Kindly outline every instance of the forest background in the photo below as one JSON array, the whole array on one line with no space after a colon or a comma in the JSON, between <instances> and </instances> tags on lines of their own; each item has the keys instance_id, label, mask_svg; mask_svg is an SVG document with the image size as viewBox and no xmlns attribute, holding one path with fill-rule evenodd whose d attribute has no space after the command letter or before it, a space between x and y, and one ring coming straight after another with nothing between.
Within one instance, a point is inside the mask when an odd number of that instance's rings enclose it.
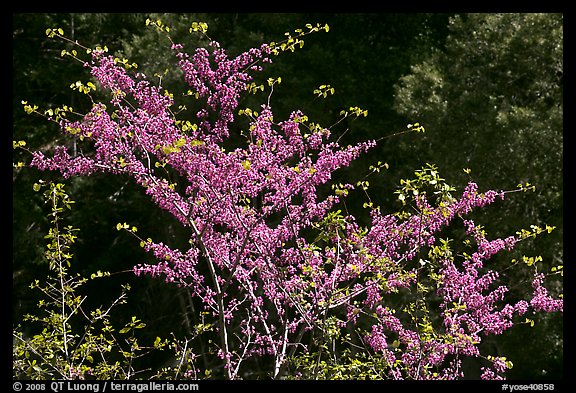
<instances>
[{"instance_id":1,"label":"forest background","mask_svg":"<svg viewBox=\"0 0 576 393\"><path fill-rule=\"evenodd\" d=\"M60 57L62 43L46 40L45 29L55 26L62 27L70 38L89 46L104 45L148 71L163 76L163 85L172 92L179 93L178 75L164 70L174 70L175 60L166 55L166 41L144 26L146 18L159 19L173 28L176 40L183 39L192 20L208 23L211 37L217 39L232 55L283 37L284 33L309 23L329 24L331 32L308 38L303 49L277 59L267 72L282 76L282 99L275 99L276 111L284 115L299 107L320 124L330 124L340 111L354 104L369 111L369 117L349 124L342 143L384 137L405 129L407 123L419 122L426 127L426 134L410 134L383 140L376 149L339 174L344 179L360 179L374 160L386 162L390 168L371 185L384 212L398 209L397 190L400 179L411 177L414 171L428 163L435 164L445 180L461 190L471 176L481 189L510 189L527 182L536 186L535 192L519 193L500 203L500 208L475 213L493 236L505 236L533 224L556 226L556 230L508 254L495 257L494 263L504 266L522 255L540 255L545 266L557 266L563 259L563 18L561 14L341 14L269 13L221 14L26 13L13 15L13 140L25 139L32 146L48 147L59 142L60 135L48 122L25 115L21 101L30 100L48 107L68 103L83 110L91 107L66 87L83 77L83 68ZM134 277L131 267L147 258L136 242L114 229L119 220L130 222L156 239L174 243L187 241L187 236L168 214L159 210L129 181L120 177L95 176L67 180L67 191L76 202L69 219L72 226L80 229L74 249L74 270L87 277L99 269L117 273L107 280L85 288L93 305L109 302L120 282L132 285L129 305L146 324L152 337L159 331L185 332L186 310L183 291L157 280ZM60 179L56 174L17 169L13 170L13 322L35 309L36 295L28 289L31 281L45 277L49 272L43 258L49 213L40 193L33 192L33 184L40 180ZM540 316L533 328L525 324L487 341L495 353L505 353L514 363L508 378L561 378L563 374L563 338L562 315L550 314ZM310 93L321 84L330 84L337 93L321 101ZM562 286L561 278L552 285Z\"/></svg>"}]
</instances>

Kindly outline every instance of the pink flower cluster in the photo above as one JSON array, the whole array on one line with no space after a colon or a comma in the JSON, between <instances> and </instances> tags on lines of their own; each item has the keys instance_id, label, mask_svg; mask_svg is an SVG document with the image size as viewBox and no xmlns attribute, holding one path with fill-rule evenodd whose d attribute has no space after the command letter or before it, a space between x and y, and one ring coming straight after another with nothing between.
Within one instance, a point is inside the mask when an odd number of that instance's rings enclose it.
<instances>
[{"instance_id":1,"label":"pink flower cluster","mask_svg":"<svg viewBox=\"0 0 576 393\"><path fill-rule=\"evenodd\" d=\"M342 216L337 224L325 221L342 196L320 194L321 186L331 181L333 173L375 145L373 140L344 148L332 140L329 129L304 128L301 111L295 111L284 121L275 121L271 107L264 104L250 122L248 143L225 150L240 99L252 79L250 72L261 70L256 64L270 61L266 45L231 58L215 41L206 49L198 48L190 56L179 43L173 45L185 81L205 107L195 114L200 123L184 132L172 113L173 100L143 74L129 75L123 66L101 52L94 51L92 61L85 63L102 88L111 91L110 109L98 102L80 121L61 121L63 132L73 132L93 141L93 152L72 157L61 145L50 159L40 152L34 153L32 165L44 170L59 170L65 177L88 175L97 172L130 175L160 207L172 213L191 233L191 247L184 252L153 241L146 241L143 248L154 255L158 263L135 265L135 274L149 274L186 287L212 312L220 337L220 355L228 378L237 378L241 363L250 357L270 355L274 358L274 377L282 371L291 349L299 344L304 332L315 330L328 314L347 311L348 323L356 323L362 312L373 315L371 328L365 336L366 349L386 358L388 378L461 378L460 360L465 356L479 356L478 345L484 334L500 334L513 325L513 317L529 310L562 311L562 301L551 299L542 284L543 276L534 277L534 299L505 305L506 286L494 286L500 275L484 268L484 263L497 252L514 248L516 237L488 241L471 220L464 221L468 234L473 236L479 248L459 266L453 259L445 258L437 273L441 276L437 290L443 325L434 327L426 321L405 320L384 305L388 297L403 290L408 296L420 286L424 272L414 260L420 249L435 245L438 233L456 219L503 196L493 191L478 193L477 184L469 183L460 198L445 206L434 207L422 196L417 201L417 209L427 214L413 214L404 219L372 210L370 226L362 229L353 216ZM169 166L179 175L177 187L163 176L162 166ZM309 233L328 235L320 242ZM430 326L425 335L422 326Z\"/></svg>"}]
</instances>

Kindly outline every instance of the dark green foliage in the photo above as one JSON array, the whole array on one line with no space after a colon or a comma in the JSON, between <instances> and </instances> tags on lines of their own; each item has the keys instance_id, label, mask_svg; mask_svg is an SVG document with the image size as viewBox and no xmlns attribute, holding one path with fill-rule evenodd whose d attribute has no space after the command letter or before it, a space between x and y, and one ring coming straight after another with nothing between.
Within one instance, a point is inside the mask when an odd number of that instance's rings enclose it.
<instances>
[{"instance_id":1,"label":"dark green foliage","mask_svg":"<svg viewBox=\"0 0 576 393\"><path fill-rule=\"evenodd\" d=\"M444 50L438 50L413 65L410 73L401 78L396 87L395 108L401 113L426 125L427 133L416 148L428 161L436 163L442 172L459 186L469 179L461 170L471 168L473 178L484 188L510 189L518 183L530 182L536 186L536 193L516 198L507 206L509 214L504 217L494 217L494 227L503 233L514 227L526 226L530 223L547 223L558 227L546 255L556 261L562 259L561 237L562 232L563 86L563 43L562 14L472 14L455 17L450 22L450 32Z\"/></svg>"},{"instance_id":2,"label":"dark green foliage","mask_svg":"<svg viewBox=\"0 0 576 393\"><path fill-rule=\"evenodd\" d=\"M505 235L533 224L556 226L556 230L549 236L519 248L517 254L541 255L547 268L562 262L563 253L563 16L559 14L468 14L454 17L449 24L450 31L444 46L414 63L410 73L402 77L396 86L394 104L397 111L413 121L419 121L426 125L427 133L414 147L415 153L438 165L442 173L459 187L470 177L461 170L468 169L481 188L508 189L527 182L535 186L534 192L522 193L504 202L505 214L500 214L499 209L483 214L487 227L496 234ZM558 377L562 372L557 363L562 359L562 329L560 321L547 315L542 323L530 332L534 346L518 345L509 335L499 341L500 349L517 351L516 358L525 360L531 377ZM550 359L556 359L549 365L529 364L535 352L551 351ZM494 261L504 268L510 264L510 257ZM522 281L525 277L513 277L512 281ZM563 281L557 280L554 285L561 288Z\"/></svg>"}]
</instances>

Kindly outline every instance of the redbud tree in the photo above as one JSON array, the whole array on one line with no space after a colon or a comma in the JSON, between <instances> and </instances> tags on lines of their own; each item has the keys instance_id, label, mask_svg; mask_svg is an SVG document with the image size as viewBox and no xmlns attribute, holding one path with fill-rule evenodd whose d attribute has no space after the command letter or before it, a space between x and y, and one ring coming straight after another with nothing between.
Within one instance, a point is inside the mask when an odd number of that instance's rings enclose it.
<instances>
[{"instance_id":1,"label":"redbud tree","mask_svg":"<svg viewBox=\"0 0 576 393\"><path fill-rule=\"evenodd\" d=\"M28 149L22 140L13 145L31 152L30 167L60 172L64 178L104 173L130 177L162 209L169 211L190 234L189 247L181 250L146 237L126 222L116 226L135 237L143 249L154 257L154 263L135 263L134 274L151 276L184 288L200 303L203 323L193 340L205 340L207 345L189 345L187 365L196 374L235 380L243 377L255 358L264 366L263 378L309 378L456 379L464 377L462 361L469 357L483 359L482 379L501 379L513 363L504 357L480 352L480 345L487 336L498 335L518 324L533 321L525 317L537 311L563 312L562 294L551 296L544 285L545 276L562 272L541 272L529 257L523 261L532 268L530 298L510 300L504 276L490 268L491 257L554 227L523 229L505 238L493 239L469 217L472 210L484 208L513 191L480 191L472 180L459 195L441 177L433 164L416 171L414 179L404 180L396 192L403 207L399 212L384 213L368 195L366 177L355 183L336 183L333 174L378 144L373 139L342 147L332 128L313 123L301 109L280 120L274 114L270 99L281 82L280 76L259 84L256 77L276 55L303 47L305 35L330 28L317 23L287 34L283 41L265 44L232 57L215 40L208 38L206 23L193 22L189 33L205 35L209 43L206 47L189 48L169 40L188 93L178 98L162 87L161 79L140 72L134 63L109 55L106 47L87 48L76 42L73 50L61 53L83 63L92 80L74 82L71 88L92 98L92 108L84 115L68 106L43 110L24 101L25 112L39 114L58 124L61 132L84 142L80 150L57 145L50 153ZM364 221L348 213L344 200L353 192L366 194L369 219ZM463 247L457 249L453 241L441 237L443 229L459 225L465 233ZM355 106L341 112L339 121L367 115L367 111ZM170 38L170 28L158 20L146 24ZM246 95L260 99L260 107L239 107ZM335 94L331 85L322 85L313 92L319 97ZM60 28L48 29L46 35L71 42ZM388 166L380 162L370 167L369 176ZM414 123L405 132L424 132L424 127ZM107 94L106 100L93 99L94 93Z\"/></svg>"}]
</instances>

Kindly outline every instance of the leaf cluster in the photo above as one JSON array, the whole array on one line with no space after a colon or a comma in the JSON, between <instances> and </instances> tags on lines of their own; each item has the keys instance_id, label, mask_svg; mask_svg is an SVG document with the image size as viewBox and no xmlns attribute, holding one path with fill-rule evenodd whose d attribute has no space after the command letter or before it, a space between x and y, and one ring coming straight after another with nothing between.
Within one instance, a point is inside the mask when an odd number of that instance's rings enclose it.
<instances>
[{"instance_id":1,"label":"leaf cluster","mask_svg":"<svg viewBox=\"0 0 576 393\"><path fill-rule=\"evenodd\" d=\"M82 379L86 378L109 379L126 379L139 378L145 370L136 370L136 361L154 350L160 350L167 346L168 342L159 338L150 346L142 346L138 341L136 331L145 327L145 323L133 316L130 321L118 330L111 322L112 311L126 303L129 285L123 285L120 295L106 308L99 307L91 310L85 308L86 295L82 295L82 287L90 281L108 277L111 273L99 271L95 273L88 279L70 271L72 254L70 250L77 237L75 233L79 230L69 226L61 227L64 211L70 209L73 203L61 183L39 181L34 187L36 192L45 187L44 198L51 207L50 217L52 226L45 238L51 241L46 247L45 258L51 273L43 283L36 279L30 286L31 289L39 291L42 295L37 304L37 313L25 315L23 321L13 328L13 375L17 378L44 379Z\"/></svg>"}]
</instances>

